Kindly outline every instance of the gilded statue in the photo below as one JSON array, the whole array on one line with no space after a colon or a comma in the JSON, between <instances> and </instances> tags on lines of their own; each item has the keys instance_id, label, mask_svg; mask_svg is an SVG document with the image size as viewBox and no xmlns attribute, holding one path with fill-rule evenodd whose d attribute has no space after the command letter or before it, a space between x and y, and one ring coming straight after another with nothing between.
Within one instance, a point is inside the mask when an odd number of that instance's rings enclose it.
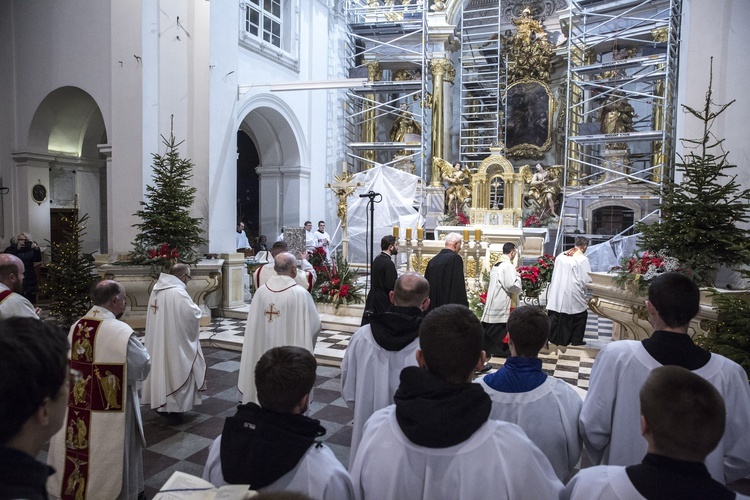
<instances>
[{"instance_id":1,"label":"gilded statue","mask_svg":"<svg viewBox=\"0 0 750 500\"><path fill-rule=\"evenodd\" d=\"M412 114L408 109L408 105L404 103L400 105L400 110L399 115L394 122L392 126L389 134L392 142L405 142L406 135L410 134L421 135L421 126L413 119Z\"/></svg>"},{"instance_id":2,"label":"gilded statue","mask_svg":"<svg viewBox=\"0 0 750 500\"><path fill-rule=\"evenodd\" d=\"M613 48L611 52L612 57L612 61L619 61L634 57L637 53L637 47L627 49L621 49ZM601 73L597 77L598 80L606 80L626 77L627 75L626 71L621 68L616 68L611 70L607 70Z\"/></svg>"},{"instance_id":3,"label":"gilded statue","mask_svg":"<svg viewBox=\"0 0 750 500\"><path fill-rule=\"evenodd\" d=\"M359 186L364 185L361 183L353 182L353 175L348 172L341 172L343 173L334 177L335 183L326 184L327 188L331 189L338 198L337 207L337 215L341 221L342 225L342 230L346 231L347 221L347 210L348 212L347 198L353 194Z\"/></svg>"},{"instance_id":4,"label":"gilded statue","mask_svg":"<svg viewBox=\"0 0 750 500\"><path fill-rule=\"evenodd\" d=\"M449 210L453 211L453 213L458 214L463 206L469 200L471 193L470 189L465 184L470 181L471 175L468 169L464 169L458 161L452 166L441 158L440 168L442 181L448 184L445 194L446 198L446 204Z\"/></svg>"},{"instance_id":5,"label":"gilded statue","mask_svg":"<svg viewBox=\"0 0 750 500\"><path fill-rule=\"evenodd\" d=\"M601 130L602 134L614 134L625 133L634 131L633 125L634 109L624 97L618 92L613 92L606 100L602 106L600 112L600 116ZM617 150L627 149L627 144L621 142L616 143L608 143L605 149L619 149Z\"/></svg>"},{"instance_id":6,"label":"gilded statue","mask_svg":"<svg viewBox=\"0 0 750 500\"><path fill-rule=\"evenodd\" d=\"M556 206L561 193L561 186L560 177L562 166L555 166L545 169L541 164L537 164L534 168L533 174L529 164L521 167L520 172L525 181L528 185L527 197L526 198L530 206L539 210L541 215L550 215L554 217L558 217Z\"/></svg>"},{"instance_id":7,"label":"gilded statue","mask_svg":"<svg viewBox=\"0 0 750 500\"><path fill-rule=\"evenodd\" d=\"M521 17L512 21L516 27L515 35L509 29L500 37L502 44L501 55L512 63L507 70L508 83L511 83L525 79L535 79L545 82L549 81L552 69L551 60L554 53L554 48L547 38L547 34L539 21L532 18L530 8L525 8L522 13Z\"/></svg>"}]
</instances>

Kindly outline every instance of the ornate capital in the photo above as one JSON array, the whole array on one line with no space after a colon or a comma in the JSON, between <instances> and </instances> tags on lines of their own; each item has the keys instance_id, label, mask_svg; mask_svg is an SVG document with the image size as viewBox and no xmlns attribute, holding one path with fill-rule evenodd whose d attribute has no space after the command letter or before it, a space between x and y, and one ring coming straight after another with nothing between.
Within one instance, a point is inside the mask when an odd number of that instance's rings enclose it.
<instances>
[{"instance_id":1,"label":"ornate capital","mask_svg":"<svg viewBox=\"0 0 750 500\"><path fill-rule=\"evenodd\" d=\"M449 81L452 82L455 77L455 70L447 59L443 58L430 59L429 63L430 71L433 77L440 76Z\"/></svg>"},{"instance_id":2,"label":"ornate capital","mask_svg":"<svg viewBox=\"0 0 750 500\"><path fill-rule=\"evenodd\" d=\"M667 41L668 37L668 27L662 27L658 28L652 30L651 33L654 41L658 43L662 43Z\"/></svg>"}]
</instances>

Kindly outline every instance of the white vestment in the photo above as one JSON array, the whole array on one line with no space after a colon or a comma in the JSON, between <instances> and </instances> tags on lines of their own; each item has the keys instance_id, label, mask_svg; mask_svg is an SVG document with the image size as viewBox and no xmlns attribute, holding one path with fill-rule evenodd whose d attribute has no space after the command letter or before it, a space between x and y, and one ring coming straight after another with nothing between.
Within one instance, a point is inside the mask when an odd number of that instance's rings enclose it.
<instances>
[{"instance_id":1,"label":"white vestment","mask_svg":"<svg viewBox=\"0 0 750 500\"><path fill-rule=\"evenodd\" d=\"M560 496L560 500L646 500L632 484L628 477L624 466L596 466L583 469L575 475L565 487Z\"/></svg>"},{"instance_id":2,"label":"white vestment","mask_svg":"<svg viewBox=\"0 0 750 500\"><path fill-rule=\"evenodd\" d=\"M236 249L250 248L250 244L245 232L244 233L244 230L237 233L236 234Z\"/></svg>"},{"instance_id":3,"label":"white vestment","mask_svg":"<svg viewBox=\"0 0 750 500\"><path fill-rule=\"evenodd\" d=\"M248 315L243 346L238 384L238 388L242 396L242 403L258 402L254 378L255 365L262 355L271 348L288 345L302 347L313 353L315 341L320 330L320 317L310 294L300 286L289 276L277 276L270 277L264 286L259 288L252 300Z\"/></svg>"},{"instance_id":4,"label":"white vestment","mask_svg":"<svg viewBox=\"0 0 750 500\"><path fill-rule=\"evenodd\" d=\"M317 240L313 234L312 231L305 231L305 244L306 250L309 254L310 253L314 251L316 246Z\"/></svg>"},{"instance_id":5,"label":"white vestment","mask_svg":"<svg viewBox=\"0 0 750 500\"><path fill-rule=\"evenodd\" d=\"M498 263L491 268L490 277L486 303L481 321L485 323L507 323L508 317L510 313L511 303L511 295L515 295L521 291L521 279L514 265L512 264L507 255L503 254L500 258Z\"/></svg>"},{"instance_id":6,"label":"white vestment","mask_svg":"<svg viewBox=\"0 0 750 500\"><path fill-rule=\"evenodd\" d=\"M354 411L354 417L350 452L349 467L353 465L354 458L362 436L362 432L366 421L374 412L394 403L393 396L399 385L401 370L407 366L417 366L415 353L419 346L419 339L415 338L412 342L399 351L388 351L377 344L373 337L370 324L360 328L351 338L341 365L341 393L343 398Z\"/></svg>"},{"instance_id":7,"label":"white vestment","mask_svg":"<svg viewBox=\"0 0 750 500\"><path fill-rule=\"evenodd\" d=\"M552 278L549 287L547 309L555 312L567 314L577 314L587 310L586 289L585 285L592 281L588 273L591 271L588 258L580 251L576 251L572 256L568 256L566 252L559 254L555 260Z\"/></svg>"},{"instance_id":8,"label":"white vestment","mask_svg":"<svg viewBox=\"0 0 750 500\"><path fill-rule=\"evenodd\" d=\"M578 428L578 421L583 401L577 392L567 382L548 376L544 383L531 391L519 393L500 392L490 387L481 378L474 381L481 385L493 401L490 418L518 424L530 439L535 443L549 460L558 478L564 482L568 480L581 456L582 443Z\"/></svg>"},{"instance_id":9,"label":"white vestment","mask_svg":"<svg viewBox=\"0 0 750 500\"><path fill-rule=\"evenodd\" d=\"M73 341L70 355L84 361L86 356L93 356L94 366L99 363L110 364L119 364L123 362L121 346L125 345L124 355L126 383L118 380L118 393L121 389L125 398L124 417L117 418L117 408L92 411L92 420L82 438L88 440L89 457L80 461L89 461L87 483L89 498L95 490L102 494L105 490L111 497L125 500L136 498L144 489L142 450L145 444L136 383L146 378L151 367L149 353L136 337L129 325L116 319L112 312L102 307L95 306L79 321L88 320L101 321L94 338L88 349L81 348L79 343ZM75 407L71 406L61 429L51 440L47 462L55 467L57 473L49 478L47 485L51 498L58 498L68 485L61 477L65 465L69 465L70 459L66 459L66 440L70 440L74 428L70 422L84 412L75 413ZM71 329L69 340L73 339L77 323ZM121 476L117 477L117 467L121 464ZM103 366L98 374L107 377ZM86 385L92 392L96 392L91 385ZM113 352L113 341L118 343ZM78 438L82 437L78 428Z\"/></svg>"},{"instance_id":10,"label":"white vestment","mask_svg":"<svg viewBox=\"0 0 750 500\"><path fill-rule=\"evenodd\" d=\"M22 317L39 319L34 307L23 295L16 293L10 293L5 299L0 302L0 319L6 319L12 317ZM0 293L5 291L10 290L5 284L0 283Z\"/></svg>"},{"instance_id":11,"label":"white vestment","mask_svg":"<svg viewBox=\"0 0 750 500\"><path fill-rule=\"evenodd\" d=\"M274 262L272 261L260 267L255 271L254 280L256 290L260 289L268 280L271 276L277 276L276 272L274 269ZM296 282L307 291L310 292L315 280L314 271L307 260L303 260L310 268L311 273L303 269L302 271L298 270L295 279Z\"/></svg>"},{"instance_id":12,"label":"white vestment","mask_svg":"<svg viewBox=\"0 0 750 500\"><path fill-rule=\"evenodd\" d=\"M184 283L177 277L169 274L162 273L151 294L147 311L145 342L152 359L152 369L150 375L143 384L142 392L144 404L160 411L181 413L191 410L193 406L201 404L201 397L198 391L205 390L206 365L199 340L199 323L201 316L201 311L186 291Z\"/></svg>"},{"instance_id":13,"label":"white vestment","mask_svg":"<svg viewBox=\"0 0 750 500\"><path fill-rule=\"evenodd\" d=\"M351 472L355 498L371 500L413 499L446 500L482 498L503 499L556 499L563 485L557 478L549 462L535 444L514 424L491 419L486 422L468 439L462 443L445 448L431 448L415 445L403 434L396 420L395 404L375 412L366 424L363 435Z\"/></svg>"},{"instance_id":14,"label":"white vestment","mask_svg":"<svg viewBox=\"0 0 750 500\"><path fill-rule=\"evenodd\" d=\"M324 445L318 446L313 443L294 468L272 483L258 490L264 492L300 492L312 499L331 500L348 500L354 498L351 481L346 470L328 447ZM221 465L220 454L222 437L220 436L210 445L208 458L203 473L203 478L217 487L227 484L224 480Z\"/></svg>"},{"instance_id":15,"label":"white vestment","mask_svg":"<svg viewBox=\"0 0 750 500\"><path fill-rule=\"evenodd\" d=\"M323 247L326 253L327 259L330 263L330 243L331 239L329 234L326 232L320 232L316 230L312 233L315 239L315 247Z\"/></svg>"},{"instance_id":16,"label":"white vestment","mask_svg":"<svg viewBox=\"0 0 750 500\"><path fill-rule=\"evenodd\" d=\"M647 451L647 441L641 436L639 393L641 387L652 370L662 365L649 355L641 342L624 340L611 343L599 352L595 360L590 377L590 385L580 416L580 431L592 462L608 465L631 465L640 463ZM692 372L710 382L724 398L726 407L726 426L724 435L717 447L706 457L705 464L713 478L723 484L735 481L750 474L750 388L745 371L736 363L722 356L712 353L708 364Z\"/></svg>"}]
</instances>

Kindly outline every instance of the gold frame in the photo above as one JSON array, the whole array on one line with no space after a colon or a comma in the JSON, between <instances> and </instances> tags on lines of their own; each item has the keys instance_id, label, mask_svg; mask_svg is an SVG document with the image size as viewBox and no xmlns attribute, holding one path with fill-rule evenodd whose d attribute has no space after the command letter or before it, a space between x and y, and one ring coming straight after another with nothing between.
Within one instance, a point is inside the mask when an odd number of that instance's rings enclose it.
<instances>
[{"instance_id":1,"label":"gold frame","mask_svg":"<svg viewBox=\"0 0 750 500\"><path fill-rule=\"evenodd\" d=\"M553 136L554 113L556 108L556 101L550 88L545 82L535 79L523 79L512 84L507 88L504 96L506 104L506 130L509 120L508 115L510 115L508 105L508 97L513 88L522 85L535 84L541 87L545 92L548 98L547 117L547 130L545 140L541 146L529 143L520 143L508 148L506 153L509 158L517 158L539 159L543 158L545 153L551 149Z\"/></svg>"}]
</instances>

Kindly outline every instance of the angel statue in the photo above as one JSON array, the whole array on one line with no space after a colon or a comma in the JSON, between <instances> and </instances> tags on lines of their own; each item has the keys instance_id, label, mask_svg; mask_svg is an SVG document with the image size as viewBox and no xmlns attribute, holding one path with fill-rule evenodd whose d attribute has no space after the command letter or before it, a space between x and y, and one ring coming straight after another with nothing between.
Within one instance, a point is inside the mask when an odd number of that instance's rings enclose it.
<instances>
[{"instance_id":1,"label":"angel statue","mask_svg":"<svg viewBox=\"0 0 750 500\"><path fill-rule=\"evenodd\" d=\"M445 192L446 198L446 204L449 210L452 210L455 214L459 213L464 204L468 202L472 191L464 184L470 180L471 175L468 169L463 169L460 163L456 162L452 167L447 161L435 157L434 161L440 169L442 181L448 183L448 187Z\"/></svg>"},{"instance_id":2,"label":"angel statue","mask_svg":"<svg viewBox=\"0 0 750 500\"><path fill-rule=\"evenodd\" d=\"M549 214L554 217L558 217L556 210L556 203L561 193L560 176L562 166L552 166L546 169L540 164L536 164L533 174L529 164L521 167L520 172L524 180L528 185L527 199L532 206L540 207L542 216Z\"/></svg>"}]
</instances>

